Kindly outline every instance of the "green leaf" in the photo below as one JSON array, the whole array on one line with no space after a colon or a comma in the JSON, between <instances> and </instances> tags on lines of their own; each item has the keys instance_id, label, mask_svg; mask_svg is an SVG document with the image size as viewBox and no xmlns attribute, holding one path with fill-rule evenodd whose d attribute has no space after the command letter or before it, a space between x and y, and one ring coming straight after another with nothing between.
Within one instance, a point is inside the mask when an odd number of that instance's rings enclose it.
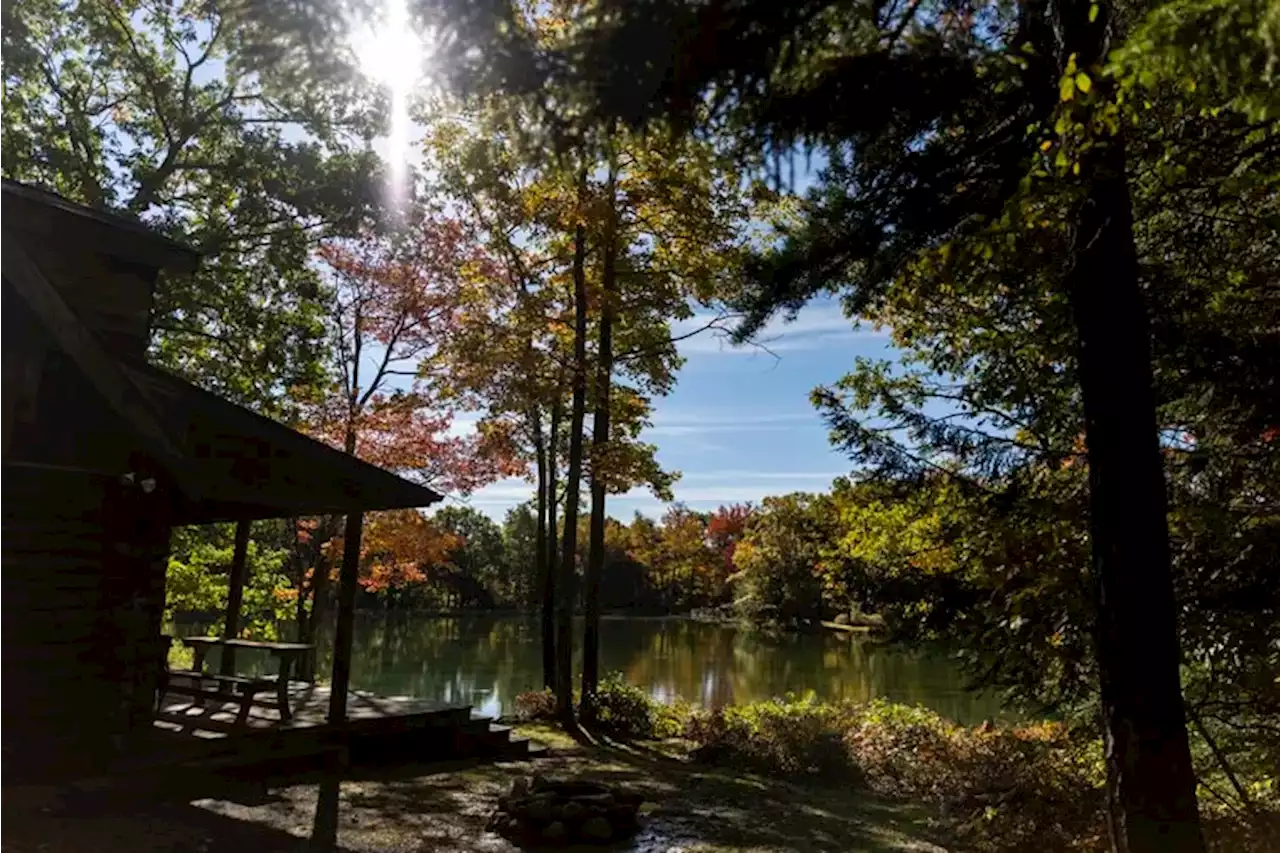
<instances>
[{"instance_id":1,"label":"green leaf","mask_svg":"<svg viewBox=\"0 0 1280 853\"><path fill-rule=\"evenodd\" d=\"M1072 77L1064 77L1061 82L1060 87L1060 100L1064 102L1072 100L1075 93L1075 85Z\"/></svg>"},{"instance_id":2,"label":"green leaf","mask_svg":"<svg viewBox=\"0 0 1280 853\"><path fill-rule=\"evenodd\" d=\"M1088 93L1092 87L1092 82L1090 77L1084 72L1078 72L1075 77L1075 85L1082 93Z\"/></svg>"},{"instance_id":3,"label":"green leaf","mask_svg":"<svg viewBox=\"0 0 1280 853\"><path fill-rule=\"evenodd\" d=\"M1095 22L1099 14L1100 9L1098 3L1092 3L1088 13L1088 21L1091 23Z\"/></svg>"}]
</instances>

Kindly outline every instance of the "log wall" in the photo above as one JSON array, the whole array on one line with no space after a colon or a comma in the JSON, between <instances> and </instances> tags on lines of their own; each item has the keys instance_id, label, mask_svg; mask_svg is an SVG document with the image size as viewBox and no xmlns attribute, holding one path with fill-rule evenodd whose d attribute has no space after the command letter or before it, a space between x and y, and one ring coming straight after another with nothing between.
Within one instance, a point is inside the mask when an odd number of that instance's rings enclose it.
<instances>
[{"instance_id":1,"label":"log wall","mask_svg":"<svg viewBox=\"0 0 1280 853\"><path fill-rule=\"evenodd\" d=\"M150 727L156 672L155 642L161 628L169 530L157 514L146 517L148 500L102 475L6 466L0 539L2 630L2 724L5 776L46 779L102 769L128 748L133 735Z\"/></svg>"}]
</instances>

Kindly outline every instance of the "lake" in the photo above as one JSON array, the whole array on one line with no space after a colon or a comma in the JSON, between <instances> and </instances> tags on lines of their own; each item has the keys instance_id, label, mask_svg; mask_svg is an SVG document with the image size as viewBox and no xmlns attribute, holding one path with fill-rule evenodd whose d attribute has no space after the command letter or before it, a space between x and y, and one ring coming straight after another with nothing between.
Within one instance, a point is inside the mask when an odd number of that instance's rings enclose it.
<instances>
[{"instance_id":1,"label":"lake","mask_svg":"<svg viewBox=\"0 0 1280 853\"><path fill-rule=\"evenodd\" d=\"M909 704L921 704L966 725L1003 716L997 697L969 692L955 663L940 655L914 652L879 643L859 635L825 631L813 634L769 635L733 626L683 618L604 617L601 627L601 673L618 671L660 700L681 698L704 707L740 703L811 690L821 699L866 701L878 697ZM352 687L387 695L410 695L448 704L468 704L485 715L512 714L517 694L541 687L541 657L537 617L481 615L429 617L408 614L376 615L358 615L355 630ZM246 670L265 664L240 652Z\"/></svg>"}]
</instances>

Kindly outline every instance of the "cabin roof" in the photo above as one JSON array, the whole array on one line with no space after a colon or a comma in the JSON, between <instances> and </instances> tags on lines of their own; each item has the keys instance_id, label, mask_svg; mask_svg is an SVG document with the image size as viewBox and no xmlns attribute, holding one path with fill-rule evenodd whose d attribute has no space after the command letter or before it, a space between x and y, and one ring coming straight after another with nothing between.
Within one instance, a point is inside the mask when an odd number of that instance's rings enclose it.
<instances>
[{"instance_id":1,"label":"cabin roof","mask_svg":"<svg viewBox=\"0 0 1280 853\"><path fill-rule=\"evenodd\" d=\"M51 238L66 240L69 232L86 239L89 247L117 258L155 268L190 274L197 268L201 255L194 249L159 233L136 218L123 213L97 209L76 203L44 189L4 178L2 194L6 224L16 225L20 230L44 234Z\"/></svg>"},{"instance_id":2,"label":"cabin roof","mask_svg":"<svg viewBox=\"0 0 1280 853\"><path fill-rule=\"evenodd\" d=\"M99 331L62 298L31 244L56 241L62 252L103 251L129 261L164 268L195 264L199 255L127 218L86 208L44 191L5 180L3 274L49 334L52 344L64 352L98 393L98 399L83 401L83 416L75 418L73 428L83 430L88 444L105 410L121 421L132 441L167 470L177 487L174 504L176 525L226 520L314 515L428 506L442 499L439 493L361 460L199 388L156 367L117 357L102 346ZM94 231L98 244L67 238L68 223Z\"/></svg>"},{"instance_id":3,"label":"cabin roof","mask_svg":"<svg viewBox=\"0 0 1280 853\"><path fill-rule=\"evenodd\" d=\"M195 478L200 497L182 501L177 508L177 523L184 524L238 519L338 514L359 510L379 510L423 507L442 500L440 493L368 463L206 391L164 371L148 366L127 366L125 371L155 406L166 432L176 437L188 471Z\"/></svg>"}]
</instances>

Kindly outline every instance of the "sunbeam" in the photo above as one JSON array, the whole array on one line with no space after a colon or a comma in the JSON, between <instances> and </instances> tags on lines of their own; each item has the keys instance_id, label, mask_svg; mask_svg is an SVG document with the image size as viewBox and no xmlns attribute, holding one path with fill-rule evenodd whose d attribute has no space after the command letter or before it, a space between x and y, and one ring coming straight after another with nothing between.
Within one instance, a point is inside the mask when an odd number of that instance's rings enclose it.
<instances>
[{"instance_id":1,"label":"sunbeam","mask_svg":"<svg viewBox=\"0 0 1280 853\"><path fill-rule=\"evenodd\" d=\"M405 0L386 0L379 19L353 28L353 46L361 72L387 89L390 101L390 119L387 137L387 155L390 177L390 192L395 208L407 198L409 187L410 108L412 95L424 82L428 66L428 43L411 21Z\"/></svg>"}]
</instances>

